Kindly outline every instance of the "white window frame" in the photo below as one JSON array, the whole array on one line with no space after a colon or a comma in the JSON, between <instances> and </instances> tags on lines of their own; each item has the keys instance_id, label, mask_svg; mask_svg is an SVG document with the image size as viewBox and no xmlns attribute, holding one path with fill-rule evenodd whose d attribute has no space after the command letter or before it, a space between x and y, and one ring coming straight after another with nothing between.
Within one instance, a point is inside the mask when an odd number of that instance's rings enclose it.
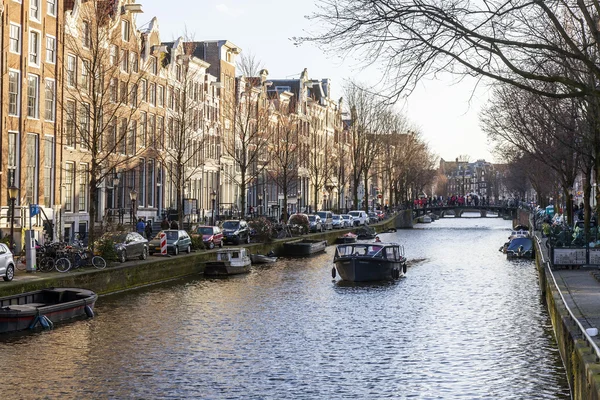
<instances>
[{"instance_id":1,"label":"white window frame","mask_svg":"<svg viewBox=\"0 0 600 400\"><path fill-rule=\"evenodd\" d=\"M28 58L30 66L39 67L41 63L41 42L42 34L40 30L30 29L29 34L29 45ZM37 38L37 44L32 39L35 35ZM32 60L32 57L35 57L35 61ZM34 46L36 47L31 47Z\"/></svg>"},{"instance_id":2,"label":"white window frame","mask_svg":"<svg viewBox=\"0 0 600 400\"><path fill-rule=\"evenodd\" d=\"M47 15L51 16L56 17L57 7L57 0L47 0Z\"/></svg>"},{"instance_id":3,"label":"white window frame","mask_svg":"<svg viewBox=\"0 0 600 400\"><path fill-rule=\"evenodd\" d=\"M16 117L20 116L21 104L21 71L13 69L9 69L9 82L8 92L9 96L8 103L8 114L11 116L16 116ZM16 74L16 92L14 92L16 96L15 103L14 102L15 108L15 113L11 113L11 103L10 98L12 93L10 88L11 84L10 80L11 74Z\"/></svg>"},{"instance_id":4,"label":"white window frame","mask_svg":"<svg viewBox=\"0 0 600 400\"><path fill-rule=\"evenodd\" d=\"M21 25L13 23L10 23L9 32L9 48L11 53L17 54L21 54L22 42L22 30ZM16 34L17 32L17 36L16 38L12 36L13 32L13 28L17 29ZM16 49L14 48L13 43L15 43L16 40Z\"/></svg>"},{"instance_id":5,"label":"white window frame","mask_svg":"<svg viewBox=\"0 0 600 400\"><path fill-rule=\"evenodd\" d=\"M67 86L72 87L76 87L77 83L77 56L72 54L68 54L67 59L66 72L67 70L66 76L66 80ZM70 68L73 67L73 69Z\"/></svg>"},{"instance_id":6,"label":"white window frame","mask_svg":"<svg viewBox=\"0 0 600 400\"><path fill-rule=\"evenodd\" d=\"M44 93L44 119L49 122L55 122L56 114L56 81L51 78L45 78ZM48 93L48 85L51 84L52 89L52 96L53 97L49 98Z\"/></svg>"},{"instance_id":7,"label":"white window frame","mask_svg":"<svg viewBox=\"0 0 600 400\"><path fill-rule=\"evenodd\" d=\"M29 15L32 20L39 22L41 21L41 0L30 0L29 5L30 5L29 10Z\"/></svg>"},{"instance_id":8,"label":"white window frame","mask_svg":"<svg viewBox=\"0 0 600 400\"><path fill-rule=\"evenodd\" d=\"M130 38L130 34L131 30L130 27L130 22L127 20L123 19L121 22L121 26L122 40L126 42L129 42Z\"/></svg>"},{"instance_id":9,"label":"white window frame","mask_svg":"<svg viewBox=\"0 0 600 400\"><path fill-rule=\"evenodd\" d=\"M40 76L36 74L28 74L27 85L27 117L33 119L39 119L39 111L40 89ZM30 91L32 86L31 83L31 78L33 78L36 83L34 100L33 111L33 116L31 113L30 98L31 100Z\"/></svg>"},{"instance_id":10,"label":"white window frame","mask_svg":"<svg viewBox=\"0 0 600 400\"><path fill-rule=\"evenodd\" d=\"M56 37L55 37L51 35L46 35L46 57L45 61L48 63L55 64L56 62L56 53L57 49L56 44Z\"/></svg>"}]
</instances>

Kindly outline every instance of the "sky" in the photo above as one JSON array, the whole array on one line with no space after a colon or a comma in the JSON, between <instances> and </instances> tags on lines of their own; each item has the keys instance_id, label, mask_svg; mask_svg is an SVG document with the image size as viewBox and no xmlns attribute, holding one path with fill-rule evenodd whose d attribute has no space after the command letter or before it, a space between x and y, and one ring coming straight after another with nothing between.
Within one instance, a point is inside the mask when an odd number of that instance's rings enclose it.
<instances>
[{"instance_id":1,"label":"sky","mask_svg":"<svg viewBox=\"0 0 600 400\"><path fill-rule=\"evenodd\" d=\"M332 51L326 53L310 43L296 46L291 38L306 35L319 27L304 17L315 10L314 0L169 0L135 0L142 5L144 13L137 16L138 29L143 29L153 17L157 17L161 41L171 41L184 34L198 41L226 39L255 56L269 72L270 79L298 78L305 67L310 79L330 78L332 85L332 97L338 100L342 95L342 85L349 79L375 86L382 78L376 67L366 68L360 60L349 58L342 59ZM453 76L443 75L434 79L422 80L409 97L399 102L396 106L422 134L424 139L436 155L448 161L467 154L471 161L482 159L494 161L485 133L481 131L477 115L487 99L487 90L470 78L459 82Z\"/></svg>"}]
</instances>

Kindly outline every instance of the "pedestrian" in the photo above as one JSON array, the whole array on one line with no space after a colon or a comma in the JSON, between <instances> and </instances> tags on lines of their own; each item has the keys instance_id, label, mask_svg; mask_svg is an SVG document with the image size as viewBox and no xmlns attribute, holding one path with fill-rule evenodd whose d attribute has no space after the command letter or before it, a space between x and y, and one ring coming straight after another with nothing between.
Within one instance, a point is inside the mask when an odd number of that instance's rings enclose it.
<instances>
[{"instance_id":1,"label":"pedestrian","mask_svg":"<svg viewBox=\"0 0 600 400\"><path fill-rule=\"evenodd\" d=\"M176 220L172 220L174 221L171 221L170 229L178 229L178 224Z\"/></svg>"},{"instance_id":2,"label":"pedestrian","mask_svg":"<svg viewBox=\"0 0 600 400\"><path fill-rule=\"evenodd\" d=\"M147 221L145 228L145 231L146 237L149 241L150 240L152 236L152 225L150 221Z\"/></svg>"},{"instance_id":3,"label":"pedestrian","mask_svg":"<svg viewBox=\"0 0 600 400\"><path fill-rule=\"evenodd\" d=\"M375 242L381 242L381 238L380 240L379 236L376 236L375 238Z\"/></svg>"},{"instance_id":4,"label":"pedestrian","mask_svg":"<svg viewBox=\"0 0 600 400\"><path fill-rule=\"evenodd\" d=\"M170 228L170 224L167 218L165 217L161 223L161 229L168 229Z\"/></svg>"},{"instance_id":5,"label":"pedestrian","mask_svg":"<svg viewBox=\"0 0 600 400\"><path fill-rule=\"evenodd\" d=\"M138 233L143 236L144 235L145 225L145 224L141 218L139 218L137 223L136 225L136 229L137 233Z\"/></svg>"}]
</instances>

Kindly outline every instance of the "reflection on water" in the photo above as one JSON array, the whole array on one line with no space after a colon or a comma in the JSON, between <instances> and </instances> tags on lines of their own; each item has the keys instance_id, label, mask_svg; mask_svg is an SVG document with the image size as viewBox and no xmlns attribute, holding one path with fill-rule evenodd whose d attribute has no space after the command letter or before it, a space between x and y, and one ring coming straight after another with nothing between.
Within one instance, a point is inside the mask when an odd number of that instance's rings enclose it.
<instances>
[{"instance_id":1,"label":"reflection on water","mask_svg":"<svg viewBox=\"0 0 600 400\"><path fill-rule=\"evenodd\" d=\"M403 243L410 266L406 277L391 283L347 284L331 278L333 247L311 259L281 259L276 264L255 268L250 274L224 279L184 280L98 299L96 319L62 325L51 331L0 338L0 352L4 365L11 367L3 386L4 398L131 398L324 399L437 398L442 399L569 398L568 388L548 317L539 299L536 273L532 261L509 262L497 249L507 236L510 223L497 219L463 219L447 218L409 230L381 234L382 240Z\"/></svg>"}]
</instances>

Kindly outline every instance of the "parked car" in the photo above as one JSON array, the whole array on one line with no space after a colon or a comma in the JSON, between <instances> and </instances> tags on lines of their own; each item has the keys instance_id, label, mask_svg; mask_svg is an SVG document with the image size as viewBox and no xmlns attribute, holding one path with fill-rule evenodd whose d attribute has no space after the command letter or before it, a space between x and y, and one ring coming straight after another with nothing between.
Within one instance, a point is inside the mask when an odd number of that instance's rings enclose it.
<instances>
[{"instance_id":1,"label":"parked car","mask_svg":"<svg viewBox=\"0 0 600 400\"><path fill-rule=\"evenodd\" d=\"M376 212L370 212L369 211L368 216L369 223L377 223L379 222L379 218Z\"/></svg>"},{"instance_id":2,"label":"parked car","mask_svg":"<svg viewBox=\"0 0 600 400\"><path fill-rule=\"evenodd\" d=\"M308 215L309 223L309 231L314 232L323 232L324 228L320 216L315 214L310 214L312 215Z\"/></svg>"},{"instance_id":3,"label":"parked car","mask_svg":"<svg viewBox=\"0 0 600 400\"><path fill-rule=\"evenodd\" d=\"M0 274L4 281L12 281L14 277L15 269L15 264L12 253L9 249L7 245L0 243Z\"/></svg>"},{"instance_id":4,"label":"parked car","mask_svg":"<svg viewBox=\"0 0 600 400\"><path fill-rule=\"evenodd\" d=\"M354 225L354 218L349 214L342 214L341 216L344 221L344 227L353 227Z\"/></svg>"},{"instance_id":5,"label":"parked car","mask_svg":"<svg viewBox=\"0 0 600 400\"><path fill-rule=\"evenodd\" d=\"M136 232L109 232L102 236L101 240L110 240L114 243L114 247L117 254L118 260L122 263L132 258L146 259L149 253L149 247L148 240Z\"/></svg>"},{"instance_id":6,"label":"parked car","mask_svg":"<svg viewBox=\"0 0 600 400\"><path fill-rule=\"evenodd\" d=\"M340 229L345 227L345 221L340 214L333 214L332 217L332 225L334 229Z\"/></svg>"},{"instance_id":7,"label":"parked car","mask_svg":"<svg viewBox=\"0 0 600 400\"><path fill-rule=\"evenodd\" d=\"M238 245L243 242L250 243L250 228L245 220L228 220L223 222L223 224L221 225L223 232L224 243L232 243Z\"/></svg>"},{"instance_id":8,"label":"parked car","mask_svg":"<svg viewBox=\"0 0 600 400\"><path fill-rule=\"evenodd\" d=\"M333 218L333 213L330 211L319 211L315 214L318 215L321 219L322 224L324 230L332 230L333 228L333 221L332 216Z\"/></svg>"},{"instance_id":9,"label":"parked car","mask_svg":"<svg viewBox=\"0 0 600 400\"><path fill-rule=\"evenodd\" d=\"M175 255L179 254L180 251L191 252L191 239L187 232L183 230L168 229L170 230L162 230L149 242L149 251L150 255L161 252L161 248L160 241L162 232L166 234L167 248L167 253Z\"/></svg>"},{"instance_id":10,"label":"parked car","mask_svg":"<svg viewBox=\"0 0 600 400\"><path fill-rule=\"evenodd\" d=\"M365 211L361 210L354 210L349 212L349 214L353 217L354 221L354 226L367 225L368 225L368 217Z\"/></svg>"},{"instance_id":11,"label":"parked car","mask_svg":"<svg viewBox=\"0 0 600 400\"><path fill-rule=\"evenodd\" d=\"M216 226L206 226L203 225L196 227L193 235L201 236L204 244L208 249L212 249L216 246L223 247L224 243L224 237L220 227Z\"/></svg>"},{"instance_id":12,"label":"parked car","mask_svg":"<svg viewBox=\"0 0 600 400\"><path fill-rule=\"evenodd\" d=\"M302 235L308 233L309 229L309 218L307 214L298 213L292 214L288 220L287 224L292 234Z\"/></svg>"}]
</instances>

